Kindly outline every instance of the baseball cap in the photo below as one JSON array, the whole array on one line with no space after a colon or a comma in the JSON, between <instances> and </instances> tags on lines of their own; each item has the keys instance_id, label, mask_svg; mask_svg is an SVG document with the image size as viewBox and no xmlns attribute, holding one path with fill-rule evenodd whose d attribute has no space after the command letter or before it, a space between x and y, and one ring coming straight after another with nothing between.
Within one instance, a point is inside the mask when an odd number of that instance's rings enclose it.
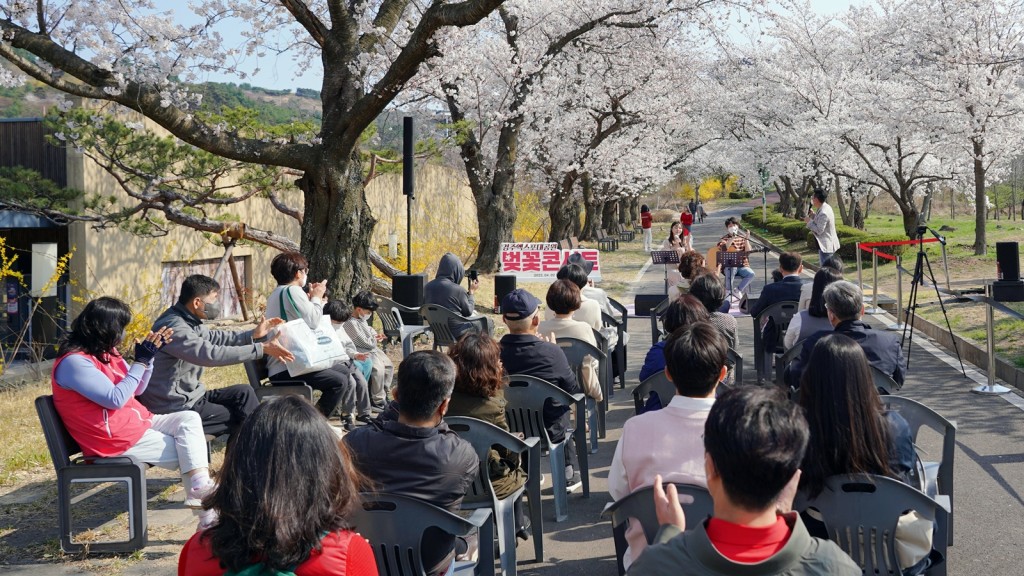
<instances>
[{"instance_id":1,"label":"baseball cap","mask_svg":"<svg viewBox=\"0 0 1024 576\"><path fill-rule=\"evenodd\" d=\"M524 289L519 288L510 292L503 297L501 303L501 309L504 317L510 320L520 320L528 317L535 313L541 301Z\"/></svg>"}]
</instances>

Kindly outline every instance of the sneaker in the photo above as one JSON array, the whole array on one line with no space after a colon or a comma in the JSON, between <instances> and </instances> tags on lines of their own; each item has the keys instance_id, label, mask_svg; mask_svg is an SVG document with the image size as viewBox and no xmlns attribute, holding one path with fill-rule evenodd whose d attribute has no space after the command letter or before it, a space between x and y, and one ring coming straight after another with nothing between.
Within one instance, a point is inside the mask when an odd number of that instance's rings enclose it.
<instances>
[{"instance_id":1,"label":"sneaker","mask_svg":"<svg viewBox=\"0 0 1024 576\"><path fill-rule=\"evenodd\" d=\"M373 421L373 416L369 413L361 414L355 417L355 420L362 423L367 424Z\"/></svg>"},{"instance_id":2,"label":"sneaker","mask_svg":"<svg viewBox=\"0 0 1024 576\"><path fill-rule=\"evenodd\" d=\"M342 427L345 432L351 432L357 427L355 418L349 417L351 418L345 419L342 423Z\"/></svg>"},{"instance_id":3,"label":"sneaker","mask_svg":"<svg viewBox=\"0 0 1024 576\"><path fill-rule=\"evenodd\" d=\"M528 541L531 533L532 523L529 517L524 518L524 525L519 528L516 532L516 537L524 541Z\"/></svg>"},{"instance_id":4,"label":"sneaker","mask_svg":"<svg viewBox=\"0 0 1024 576\"><path fill-rule=\"evenodd\" d=\"M570 494L578 490L582 487L582 481L581 477L579 473L574 473L567 481L566 492Z\"/></svg>"},{"instance_id":5,"label":"sneaker","mask_svg":"<svg viewBox=\"0 0 1024 576\"><path fill-rule=\"evenodd\" d=\"M188 489L184 503L185 507L195 509L202 509L202 499L214 490L216 484L213 479L207 478L206 482L198 486L192 486Z\"/></svg>"},{"instance_id":6,"label":"sneaker","mask_svg":"<svg viewBox=\"0 0 1024 576\"><path fill-rule=\"evenodd\" d=\"M742 291L738 289L734 289L732 293L732 296L737 300L741 300L743 295Z\"/></svg>"}]
</instances>

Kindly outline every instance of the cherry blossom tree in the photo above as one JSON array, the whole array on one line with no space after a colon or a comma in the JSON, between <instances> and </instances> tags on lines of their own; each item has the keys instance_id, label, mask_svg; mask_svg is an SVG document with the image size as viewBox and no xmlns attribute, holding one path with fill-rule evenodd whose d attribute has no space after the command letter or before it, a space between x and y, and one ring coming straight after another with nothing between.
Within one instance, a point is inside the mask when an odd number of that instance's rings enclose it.
<instances>
[{"instance_id":1,"label":"cherry blossom tree","mask_svg":"<svg viewBox=\"0 0 1024 576\"><path fill-rule=\"evenodd\" d=\"M187 5L199 21L194 25L179 24L168 12L156 9L149 0L45 1L29 2L10 0L0 4L0 55L25 75L74 96L118 104L142 114L186 144L231 161L278 167L296 172L304 200L300 247L310 261L312 277L327 277L332 293L347 294L371 283L369 242L375 222L364 196L364 166L359 152L363 133L428 60L439 55L440 42L458 28L472 26L503 4L503 0L465 0L458 2L412 0L310 0L249 1L197 0ZM213 119L197 113L199 99L189 86L211 70L242 75L238 64L247 57L263 57L269 52L293 55L297 75L320 66L324 78L321 91L322 123L317 132L280 137L222 118ZM245 41L238 49L225 44L220 31L227 26L242 28ZM274 37L288 38L281 44L274 44ZM2 80L18 80L8 72Z\"/></svg>"}]
</instances>

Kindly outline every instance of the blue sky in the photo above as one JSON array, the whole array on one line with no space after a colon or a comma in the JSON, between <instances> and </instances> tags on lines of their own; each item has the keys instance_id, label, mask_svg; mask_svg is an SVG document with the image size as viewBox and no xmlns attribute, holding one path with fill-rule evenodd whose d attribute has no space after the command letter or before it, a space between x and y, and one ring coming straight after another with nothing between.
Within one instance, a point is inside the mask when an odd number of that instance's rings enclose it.
<instances>
[{"instance_id":1,"label":"blue sky","mask_svg":"<svg viewBox=\"0 0 1024 576\"><path fill-rule=\"evenodd\" d=\"M246 82L255 86L276 89L294 89L299 87L320 90L322 82L322 73L318 67L297 78L291 54L276 55L269 53L261 59L251 58L243 63L243 69L250 71L258 67L261 71L243 80L234 76L211 74L205 79L209 81L241 83ZM820 13L834 14L845 11L850 5L863 5L867 0L810 0L811 8ZM168 9L173 10L177 19L183 23L192 23L197 20L179 0L157 0L156 5L157 9ZM239 33L241 22L236 28L223 26L219 29L228 46L242 46L243 40Z\"/></svg>"}]
</instances>

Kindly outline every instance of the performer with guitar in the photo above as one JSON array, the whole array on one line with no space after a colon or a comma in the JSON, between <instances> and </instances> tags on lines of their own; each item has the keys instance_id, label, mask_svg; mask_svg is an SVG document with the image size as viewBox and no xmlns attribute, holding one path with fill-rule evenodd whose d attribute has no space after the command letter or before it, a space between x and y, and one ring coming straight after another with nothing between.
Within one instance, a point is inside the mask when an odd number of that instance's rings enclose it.
<instances>
[{"instance_id":1,"label":"performer with guitar","mask_svg":"<svg viewBox=\"0 0 1024 576\"><path fill-rule=\"evenodd\" d=\"M755 276L754 270L750 269L748 256L751 251L751 246L749 241L750 231L741 237L738 218L729 217L725 222L727 232L717 244L719 251L719 256L716 260L721 263L726 279L726 287L731 296L737 300L741 299L744 291L753 280ZM734 289L732 283L734 275L740 279L739 285Z\"/></svg>"}]
</instances>

